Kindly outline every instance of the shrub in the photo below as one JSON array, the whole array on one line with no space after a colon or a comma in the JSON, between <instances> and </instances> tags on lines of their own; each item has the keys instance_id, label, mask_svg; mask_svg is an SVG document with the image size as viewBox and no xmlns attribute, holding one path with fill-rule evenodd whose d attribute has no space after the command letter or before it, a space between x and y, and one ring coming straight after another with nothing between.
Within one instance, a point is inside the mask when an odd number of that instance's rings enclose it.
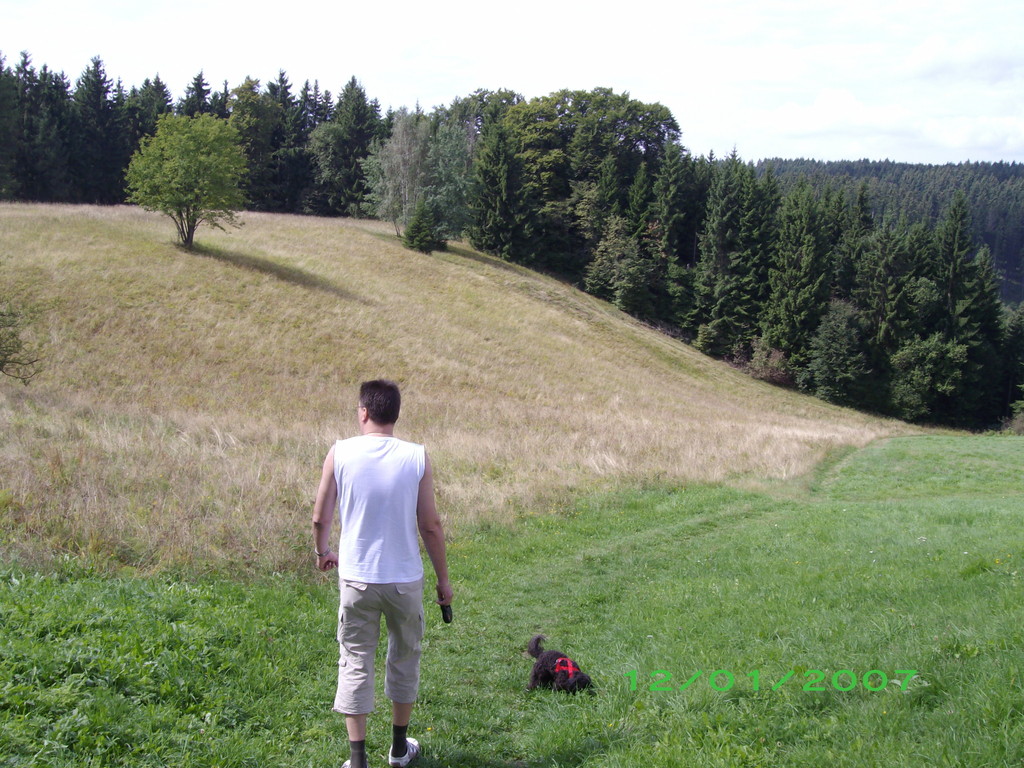
<instances>
[{"instance_id":1,"label":"shrub","mask_svg":"<svg viewBox=\"0 0 1024 768\"><path fill-rule=\"evenodd\" d=\"M780 350L774 348L762 337L758 337L753 341L751 358L747 368L748 373L755 378L780 386L792 386L794 382L785 354Z\"/></svg>"},{"instance_id":2,"label":"shrub","mask_svg":"<svg viewBox=\"0 0 1024 768\"><path fill-rule=\"evenodd\" d=\"M38 372L39 359L22 338L22 332L24 325L24 315L11 305L0 302L0 373L26 383Z\"/></svg>"},{"instance_id":3,"label":"shrub","mask_svg":"<svg viewBox=\"0 0 1024 768\"><path fill-rule=\"evenodd\" d=\"M1006 429L1014 434L1020 435L1024 435L1024 400L1018 400L1011 405L1012 417L1006 422ZM1021 390L1024 394L1024 385L1022 385Z\"/></svg>"}]
</instances>

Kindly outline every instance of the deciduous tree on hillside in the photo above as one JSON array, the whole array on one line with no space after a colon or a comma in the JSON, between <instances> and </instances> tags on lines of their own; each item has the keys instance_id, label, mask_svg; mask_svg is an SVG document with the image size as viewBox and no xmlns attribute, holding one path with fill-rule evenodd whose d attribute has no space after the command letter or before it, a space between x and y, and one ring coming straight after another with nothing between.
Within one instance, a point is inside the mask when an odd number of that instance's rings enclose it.
<instances>
[{"instance_id":1,"label":"deciduous tree on hillside","mask_svg":"<svg viewBox=\"0 0 1024 768\"><path fill-rule=\"evenodd\" d=\"M439 219L437 223L441 235L447 239L459 239L473 223L469 206L472 178L472 137L466 124L441 123L429 138L427 155L428 179L426 195Z\"/></svg>"},{"instance_id":2,"label":"deciduous tree on hillside","mask_svg":"<svg viewBox=\"0 0 1024 768\"><path fill-rule=\"evenodd\" d=\"M403 108L394 115L394 125L391 136L385 142L376 144L368 157L363 163L369 189L368 198L377 217L394 224L396 235L401 235L412 218L418 202L422 199L427 179L427 159L430 129L429 122L421 112L410 112Z\"/></svg>"},{"instance_id":3,"label":"deciduous tree on hillside","mask_svg":"<svg viewBox=\"0 0 1024 768\"><path fill-rule=\"evenodd\" d=\"M23 313L0 297L0 374L19 380L26 384L38 371L39 358L21 336L25 319Z\"/></svg>"},{"instance_id":4,"label":"deciduous tree on hillside","mask_svg":"<svg viewBox=\"0 0 1024 768\"><path fill-rule=\"evenodd\" d=\"M234 214L245 204L240 185L245 175L246 161L237 130L225 121L208 115L193 117L165 115L159 119L156 134L143 140L141 147L132 158L127 174L129 200L149 210L159 211L171 217L177 228L179 240L184 247L192 248L196 230L203 222L222 229L222 223L235 224Z\"/></svg>"}]
</instances>

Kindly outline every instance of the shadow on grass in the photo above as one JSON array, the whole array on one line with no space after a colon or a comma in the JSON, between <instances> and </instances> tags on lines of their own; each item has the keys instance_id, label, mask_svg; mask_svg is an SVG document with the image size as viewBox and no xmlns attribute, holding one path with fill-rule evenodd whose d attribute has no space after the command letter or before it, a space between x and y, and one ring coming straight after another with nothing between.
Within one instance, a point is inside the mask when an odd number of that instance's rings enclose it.
<instances>
[{"instance_id":1,"label":"shadow on grass","mask_svg":"<svg viewBox=\"0 0 1024 768\"><path fill-rule=\"evenodd\" d=\"M302 287L324 292L341 299L363 303L368 303L365 299L358 297L325 278L301 269L263 258L204 245L195 245L192 250L187 252L214 259L240 267L271 276L288 283Z\"/></svg>"},{"instance_id":2,"label":"shadow on grass","mask_svg":"<svg viewBox=\"0 0 1024 768\"><path fill-rule=\"evenodd\" d=\"M525 768L529 764L524 761L505 761L494 759L481 759L478 754L464 750L449 752L442 757L433 758L428 755L421 755L416 762L417 768Z\"/></svg>"},{"instance_id":3,"label":"shadow on grass","mask_svg":"<svg viewBox=\"0 0 1024 768\"><path fill-rule=\"evenodd\" d=\"M422 753L415 763L420 768L525 768L532 765L549 766L583 765L589 758L603 751L603 748L583 749L574 748L569 750L563 749L536 755L527 760L503 760L495 758L483 758L477 753L464 749L453 750L442 755L434 756Z\"/></svg>"}]
</instances>

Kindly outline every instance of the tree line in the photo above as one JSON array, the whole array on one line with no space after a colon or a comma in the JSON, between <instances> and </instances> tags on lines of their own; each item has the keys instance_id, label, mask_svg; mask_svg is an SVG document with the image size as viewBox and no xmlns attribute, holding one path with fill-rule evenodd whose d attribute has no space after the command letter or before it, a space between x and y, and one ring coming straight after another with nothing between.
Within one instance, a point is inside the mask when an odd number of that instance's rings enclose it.
<instances>
[{"instance_id":1,"label":"tree line","mask_svg":"<svg viewBox=\"0 0 1024 768\"><path fill-rule=\"evenodd\" d=\"M999 272L984 236L1010 203L976 226L980 185L946 173L941 210L913 208L914 184L895 197L866 171L844 177L810 166L801 171L783 161L756 166L738 158L695 157L681 143L681 130L668 108L603 89L562 91L528 100L513 91L483 89L426 113L418 107L383 112L353 77L336 98L316 82L295 89L283 71L265 86L253 79L214 91L199 72L176 103L159 76L127 91L109 78L97 57L74 83L23 56L13 68L0 62L0 195L14 199L108 204L125 201L125 170L141 141L155 132L161 115L210 116L230 124L245 155L244 196L250 210L375 217L391 222L410 246L429 250L463 237L483 251L563 277L627 312L763 378L802 389L827 400L913 420L982 428L1010 416L1024 382L1024 318L1001 301ZM999 165L994 171L1017 183L1019 167ZM1012 226L998 243L1016 248ZM996 260L1005 272L1021 259Z\"/></svg>"},{"instance_id":2,"label":"tree line","mask_svg":"<svg viewBox=\"0 0 1024 768\"><path fill-rule=\"evenodd\" d=\"M966 194L972 216L974 237L989 247L1001 279L1002 297L1009 302L1018 303L1024 300L1024 164L1013 162L967 162L934 166L870 160L823 162L803 159L789 160L776 158L757 162L759 173L770 167L776 175L784 192L806 178L818 189L834 187L853 195L862 184L867 184L875 215L880 218L905 216L911 220L937 221L958 189Z\"/></svg>"}]
</instances>

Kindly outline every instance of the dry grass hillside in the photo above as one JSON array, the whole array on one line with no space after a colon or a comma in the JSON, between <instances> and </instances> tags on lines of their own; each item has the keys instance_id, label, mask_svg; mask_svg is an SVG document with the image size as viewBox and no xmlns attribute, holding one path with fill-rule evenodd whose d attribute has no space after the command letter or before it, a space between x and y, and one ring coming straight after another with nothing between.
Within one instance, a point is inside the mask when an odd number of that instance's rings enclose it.
<instances>
[{"instance_id":1,"label":"dry grass hillside","mask_svg":"<svg viewBox=\"0 0 1024 768\"><path fill-rule=\"evenodd\" d=\"M28 334L44 355L44 368L29 386L0 381L0 550L23 556L72 551L150 569L196 563L285 569L307 561L309 516L323 455L334 438L353 434L358 382L383 375L402 383L405 407L397 433L427 445L435 465L441 506L451 528L559 507L573 494L638 482L679 483L789 479L807 473L826 453L906 429L750 380L564 284L457 246L450 253L425 255L402 248L385 226L373 222L246 214L240 231L200 230L196 254L176 249L169 219L129 207L109 208L0 204L0 298L12 298L34 314Z\"/></svg>"}]
</instances>

